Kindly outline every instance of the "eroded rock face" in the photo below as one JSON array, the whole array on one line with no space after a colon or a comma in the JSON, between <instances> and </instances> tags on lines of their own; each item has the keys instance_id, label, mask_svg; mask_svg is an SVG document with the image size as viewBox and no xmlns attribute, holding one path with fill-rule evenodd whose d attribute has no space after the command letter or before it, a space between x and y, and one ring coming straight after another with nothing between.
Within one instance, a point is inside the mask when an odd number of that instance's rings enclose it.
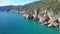
<instances>
[{"instance_id":1,"label":"eroded rock face","mask_svg":"<svg viewBox=\"0 0 60 34\"><path fill-rule=\"evenodd\" d=\"M33 15L30 15L29 13L28 18L29 19L33 19Z\"/></svg>"},{"instance_id":2,"label":"eroded rock face","mask_svg":"<svg viewBox=\"0 0 60 34\"><path fill-rule=\"evenodd\" d=\"M49 21L50 25L49 23L48 27L59 27L59 23L58 19L51 18Z\"/></svg>"},{"instance_id":3,"label":"eroded rock face","mask_svg":"<svg viewBox=\"0 0 60 34\"><path fill-rule=\"evenodd\" d=\"M60 28L60 21L60 17L58 17L58 21L59 21L58 25L59 25L58 27Z\"/></svg>"},{"instance_id":4,"label":"eroded rock face","mask_svg":"<svg viewBox=\"0 0 60 34\"><path fill-rule=\"evenodd\" d=\"M58 23L51 24L51 23L47 26L50 27L58 27Z\"/></svg>"},{"instance_id":5,"label":"eroded rock face","mask_svg":"<svg viewBox=\"0 0 60 34\"><path fill-rule=\"evenodd\" d=\"M22 11L21 10L20 14L24 14L26 12Z\"/></svg>"},{"instance_id":6,"label":"eroded rock face","mask_svg":"<svg viewBox=\"0 0 60 34\"><path fill-rule=\"evenodd\" d=\"M33 15L33 20L39 20L39 19L38 15Z\"/></svg>"},{"instance_id":7,"label":"eroded rock face","mask_svg":"<svg viewBox=\"0 0 60 34\"><path fill-rule=\"evenodd\" d=\"M40 17L39 19L39 23L40 22L45 25L46 25L50 24L48 23L49 19L48 17L44 18L45 17Z\"/></svg>"},{"instance_id":8,"label":"eroded rock face","mask_svg":"<svg viewBox=\"0 0 60 34\"><path fill-rule=\"evenodd\" d=\"M47 22L51 19L47 16L45 17L44 18L43 23L46 22Z\"/></svg>"},{"instance_id":9,"label":"eroded rock face","mask_svg":"<svg viewBox=\"0 0 60 34\"><path fill-rule=\"evenodd\" d=\"M43 19L45 18L39 17L39 22L43 23Z\"/></svg>"},{"instance_id":10,"label":"eroded rock face","mask_svg":"<svg viewBox=\"0 0 60 34\"><path fill-rule=\"evenodd\" d=\"M33 15L25 13L23 14L24 18L29 19L33 19Z\"/></svg>"},{"instance_id":11,"label":"eroded rock face","mask_svg":"<svg viewBox=\"0 0 60 34\"><path fill-rule=\"evenodd\" d=\"M52 26L57 27L58 26L59 28L60 24L59 21L60 23L60 19L59 17L57 21L57 19L53 20L54 19L53 12L52 15L49 11L48 13L46 12L43 17L42 17L38 15L37 15L36 11L35 14L29 13L27 14L26 12L22 15L27 19L39 20L40 23L44 24L48 24L48 27L54 27Z\"/></svg>"},{"instance_id":12,"label":"eroded rock face","mask_svg":"<svg viewBox=\"0 0 60 34\"><path fill-rule=\"evenodd\" d=\"M28 19L29 14L28 16L28 14L23 14L24 18L27 19Z\"/></svg>"},{"instance_id":13,"label":"eroded rock face","mask_svg":"<svg viewBox=\"0 0 60 34\"><path fill-rule=\"evenodd\" d=\"M46 13L42 16L44 17L40 17L39 22L41 22L45 24L47 24L50 19L46 11L43 13Z\"/></svg>"}]
</instances>

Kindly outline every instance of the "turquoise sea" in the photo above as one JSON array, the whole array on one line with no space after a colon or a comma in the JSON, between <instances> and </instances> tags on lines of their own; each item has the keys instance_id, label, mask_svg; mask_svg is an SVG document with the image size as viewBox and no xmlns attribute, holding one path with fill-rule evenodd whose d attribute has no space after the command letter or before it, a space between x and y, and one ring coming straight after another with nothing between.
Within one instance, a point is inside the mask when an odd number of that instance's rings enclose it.
<instances>
[{"instance_id":1,"label":"turquoise sea","mask_svg":"<svg viewBox=\"0 0 60 34\"><path fill-rule=\"evenodd\" d=\"M9 12L0 12L0 34L60 34L60 28L48 28L48 27L41 24L37 21L34 21L30 19L31 20L28 20L24 19L22 15L20 14L13 13Z\"/></svg>"}]
</instances>

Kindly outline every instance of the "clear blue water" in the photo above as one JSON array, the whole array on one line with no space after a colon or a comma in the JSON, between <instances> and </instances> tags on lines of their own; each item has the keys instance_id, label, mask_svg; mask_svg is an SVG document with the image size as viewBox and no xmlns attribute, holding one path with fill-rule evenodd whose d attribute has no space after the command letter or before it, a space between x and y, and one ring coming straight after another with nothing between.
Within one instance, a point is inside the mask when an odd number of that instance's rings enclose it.
<instances>
[{"instance_id":1,"label":"clear blue water","mask_svg":"<svg viewBox=\"0 0 60 34\"><path fill-rule=\"evenodd\" d=\"M60 34L60 29L58 28L49 28L46 26L41 25L38 21L28 20L24 19L22 15L13 13L4 12L0 12L0 34Z\"/></svg>"}]
</instances>

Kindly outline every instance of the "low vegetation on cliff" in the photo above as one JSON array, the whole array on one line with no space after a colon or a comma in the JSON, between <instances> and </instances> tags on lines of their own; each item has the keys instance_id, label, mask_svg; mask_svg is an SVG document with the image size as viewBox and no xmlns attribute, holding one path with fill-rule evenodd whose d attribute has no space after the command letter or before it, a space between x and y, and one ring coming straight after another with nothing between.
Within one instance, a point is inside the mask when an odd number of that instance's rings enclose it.
<instances>
[{"instance_id":1,"label":"low vegetation on cliff","mask_svg":"<svg viewBox=\"0 0 60 34\"><path fill-rule=\"evenodd\" d=\"M41 12L45 10L49 12L53 12L55 16L56 15L60 13L60 0L43 0L41 1L36 1L32 3L27 4L22 6L18 6L17 8L13 8L18 11L23 11L21 10L28 12L35 11L33 10L39 9L41 15Z\"/></svg>"}]
</instances>

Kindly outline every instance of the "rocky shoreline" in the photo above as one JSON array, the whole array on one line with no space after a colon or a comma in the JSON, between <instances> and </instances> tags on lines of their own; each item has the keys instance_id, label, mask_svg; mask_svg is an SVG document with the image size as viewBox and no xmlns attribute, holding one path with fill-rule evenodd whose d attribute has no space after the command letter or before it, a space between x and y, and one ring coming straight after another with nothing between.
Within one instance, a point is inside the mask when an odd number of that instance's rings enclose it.
<instances>
[{"instance_id":1,"label":"rocky shoreline","mask_svg":"<svg viewBox=\"0 0 60 34\"><path fill-rule=\"evenodd\" d=\"M34 14L30 14L26 12L22 11L24 12L19 13L22 14L25 19L29 19L38 20L41 24L46 25L49 27L60 27L60 19L58 18L56 19L55 17L51 17L46 11L43 17L41 17L38 13L37 15L37 11L33 13L36 13Z\"/></svg>"}]
</instances>

